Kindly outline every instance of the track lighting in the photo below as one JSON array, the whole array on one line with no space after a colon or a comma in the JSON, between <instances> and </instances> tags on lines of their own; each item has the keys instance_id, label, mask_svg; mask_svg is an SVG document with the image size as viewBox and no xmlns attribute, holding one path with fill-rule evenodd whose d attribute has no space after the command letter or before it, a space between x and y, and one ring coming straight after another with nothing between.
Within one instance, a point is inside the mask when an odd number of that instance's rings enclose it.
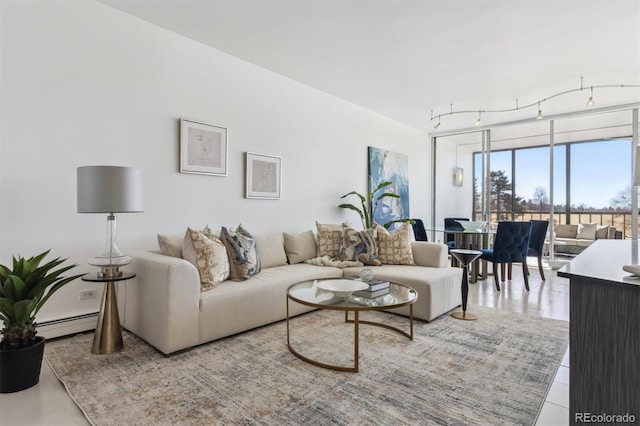
<instances>
[{"instance_id":1,"label":"track lighting","mask_svg":"<svg viewBox=\"0 0 640 426\"><path fill-rule=\"evenodd\" d=\"M588 87L590 90L590 95L586 104L588 106L593 106L595 103L593 96L594 89L607 88L634 88L636 91L640 86L639 84L633 85L593 85L585 87L583 83L583 77L581 77L580 88L571 89L553 94L547 97L523 106L519 105L518 99L516 99L514 108L510 108L493 110L487 110L483 109L477 110L467 110L453 111L453 106L450 102L450 111L440 114L434 115L433 109L431 112L431 121L438 119L434 127L436 129L440 128L441 121L441 117L456 114L467 114L478 113L478 117L475 123L476 127L480 125L482 120L481 113L501 113L518 111L522 109L531 108L537 105L538 113L535 119L540 119L544 118L541 108L541 104L555 98L575 92L582 91Z\"/></svg>"},{"instance_id":2,"label":"track lighting","mask_svg":"<svg viewBox=\"0 0 640 426\"><path fill-rule=\"evenodd\" d=\"M588 106L592 106L594 105L593 96L593 86L591 86L591 94L586 104Z\"/></svg>"}]
</instances>

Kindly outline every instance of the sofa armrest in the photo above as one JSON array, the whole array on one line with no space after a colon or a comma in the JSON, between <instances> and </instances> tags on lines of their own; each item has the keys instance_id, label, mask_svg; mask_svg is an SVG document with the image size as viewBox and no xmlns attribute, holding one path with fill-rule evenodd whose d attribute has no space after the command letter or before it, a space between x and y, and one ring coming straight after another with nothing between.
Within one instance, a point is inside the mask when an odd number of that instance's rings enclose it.
<instances>
[{"instance_id":1,"label":"sofa armrest","mask_svg":"<svg viewBox=\"0 0 640 426\"><path fill-rule=\"evenodd\" d=\"M419 266L423 266L441 268L448 266L448 246L444 244L440 243L417 241L411 241L411 247L413 252L414 262Z\"/></svg>"},{"instance_id":2,"label":"sofa armrest","mask_svg":"<svg viewBox=\"0 0 640 426\"><path fill-rule=\"evenodd\" d=\"M125 285L126 293L123 326L155 347L166 355L198 344L198 327L200 296L200 281L198 272L192 264L184 259L167 256L151 250L129 252L133 259L130 269L136 273L136 277Z\"/></svg>"}]
</instances>

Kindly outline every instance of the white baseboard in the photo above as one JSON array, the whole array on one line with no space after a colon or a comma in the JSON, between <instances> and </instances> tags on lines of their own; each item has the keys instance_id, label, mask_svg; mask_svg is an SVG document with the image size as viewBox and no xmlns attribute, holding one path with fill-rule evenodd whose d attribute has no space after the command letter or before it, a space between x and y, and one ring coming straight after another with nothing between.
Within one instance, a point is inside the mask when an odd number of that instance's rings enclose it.
<instances>
[{"instance_id":1,"label":"white baseboard","mask_svg":"<svg viewBox=\"0 0 640 426\"><path fill-rule=\"evenodd\" d=\"M39 323L37 327L38 335L42 336L48 339L70 335L92 330L95 330L97 322L98 312L88 314Z\"/></svg>"}]
</instances>

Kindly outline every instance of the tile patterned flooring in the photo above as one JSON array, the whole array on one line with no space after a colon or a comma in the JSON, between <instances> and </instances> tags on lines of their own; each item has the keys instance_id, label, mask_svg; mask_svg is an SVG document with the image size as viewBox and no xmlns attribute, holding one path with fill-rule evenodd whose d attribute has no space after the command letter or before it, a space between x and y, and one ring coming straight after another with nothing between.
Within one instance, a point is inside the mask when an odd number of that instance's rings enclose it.
<instances>
[{"instance_id":1,"label":"tile patterned flooring","mask_svg":"<svg viewBox=\"0 0 640 426\"><path fill-rule=\"evenodd\" d=\"M502 284L502 292L497 292L492 275L486 280L470 285L469 302L469 311L473 313L473 305L479 305L528 314L569 321L569 285L567 279L557 277L555 271L545 269L546 281L541 281L535 258L529 258L530 280L530 292L525 291L521 268L514 267L513 281ZM44 361L39 385L18 393L0 395L0 426L17 425L88 425L84 416L67 394L63 386L57 379L45 361ZM563 426L569 424L569 359L567 351L548 394L535 426ZM58 339L47 343L50 345L63 344L66 339Z\"/></svg>"}]
</instances>

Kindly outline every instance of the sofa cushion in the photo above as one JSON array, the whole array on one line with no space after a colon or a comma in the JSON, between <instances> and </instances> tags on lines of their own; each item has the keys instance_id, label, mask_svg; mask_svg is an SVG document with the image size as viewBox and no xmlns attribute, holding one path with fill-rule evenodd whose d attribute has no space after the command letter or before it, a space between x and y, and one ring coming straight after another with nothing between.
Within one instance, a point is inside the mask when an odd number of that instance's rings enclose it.
<instances>
[{"instance_id":1,"label":"sofa cushion","mask_svg":"<svg viewBox=\"0 0 640 426\"><path fill-rule=\"evenodd\" d=\"M577 225L564 224L556 225L555 232L557 238L564 238L575 239L577 235Z\"/></svg>"},{"instance_id":2,"label":"sofa cushion","mask_svg":"<svg viewBox=\"0 0 640 426\"><path fill-rule=\"evenodd\" d=\"M302 263L306 260L316 257L317 250L315 238L313 232L311 230L301 233L283 233L284 241L284 247L288 260L290 264Z\"/></svg>"},{"instance_id":3,"label":"sofa cushion","mask_svg":"<svg viewBox=\"0 0 640 426\"><path fill-rule=\"evenodd\" d=\"M577 228L577 234L576 239L596 240L596 235L597 223L580 223Z\"/></svg>"},{"instance_id":4,"label":"sofa cushion","mask_svg":"<svg viewBox=\"0 0 640 426\"><path fill-rule=\"evenodd\" d=\"M160 250L162 254L169 256L181 258L183 257L182 250L184 239L184 235L176 234L157 234L157 239Z\"/></svg>"},{"instance_id":5,"label":"sofa cushion","mask_svg":"<svg viewBox=\"0 0 640 426\"><path fill-rule=\"evenodd\" d=\"M341 244L337 254L338 259L344 261L359 261L366 265L372 265L377 266L381 264L378 258L378 250L376 240L376 229L372 228L360 231L348 226L343 225L342 230Z\"/></svg>"},{"instance_id":6,"label":"sofa cushion","mask_svg":"<svg viewBox=\"0 0 640 426\"><path fill-rule=\"evenodd\" d=\"M261 268L260 259L254 238L241 224L235 231L226 227L222 227L220 236L222 241L226 247L230 266L230 278L235 281L243 281L260 272Z\"/></svg>"},{"instance_id":7,"label":"sofa cushion","mask_svg":"<svg viewBox=\"0 0 640 426\"><path fill-rule=\"evenodd\" d=\"M390 233L383 227L376 223L376 228L378 247L379 259L382 264L407 265L415 265L409 237L409 223L405 223Z\"/></svg>"},{"instance_id":8,"label":"sofa cushion","mask_svg":"<svg viewBox=\"0 0 640 426\"><path fill-rule=\"evenodd\" d=\"M260 257L260 263L262 268L268 268L285 265L287 264L287 257L284 248L284 242L283 235L279 233L273 234L253 236L256 242L256 246Z\"/></svg>"},{"instance_id":9,"label":"sofa cushion","mask_svg":"<svg viewBox=\"0 0 640 426\"><path fill-rule=\"evenodd\" d=\"M316 257L328 256L334 258L335 258L340 247L342 236L342 225L348 225L347 221L342 224L321 224L316 221L317 233L317 250Z\"/></svg>"},{"instance_id":10,"label":"sofa cushion","mask_svg":"<svg viewBox=\"0 0 640 426\"><path fill-rule=\"evenodd\" d=\"M615 227L607 225L603 225L605 226L598 226L596 230L596 239L611 239L615 238Z\"/></svg>"},{"instance_id":11,"label":"sofa cushion","mask_svg":"<svg viewBox=\"0 0 640 426\"><path fill-rule=\"evenodd\" d=\"M220 238L213 233L211 229L207 226L201 231L188 228L184 237L183 252L186 260L193 264L199 272L201 291L209 290L229 278L230 272L229 263L226 249Z\"/></svg>"}]
</instances>

